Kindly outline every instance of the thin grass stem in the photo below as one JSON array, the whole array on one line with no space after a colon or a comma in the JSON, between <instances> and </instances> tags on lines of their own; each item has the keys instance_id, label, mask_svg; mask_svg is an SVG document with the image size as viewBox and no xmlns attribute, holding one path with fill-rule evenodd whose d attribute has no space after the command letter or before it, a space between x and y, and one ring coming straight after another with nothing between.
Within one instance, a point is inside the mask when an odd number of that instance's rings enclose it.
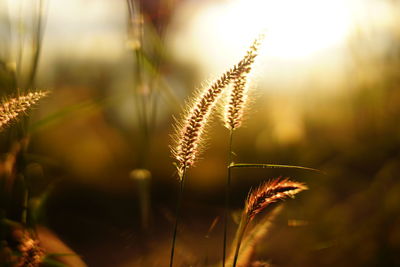
<instances>
[{"instance_id":1,"label":"thin grass stem","mask_svg":"<svg viewBox=\"0 0 400 267\"><path fill-rule=\"evenodd\" d=\"M174 228L173 235L171 250L170 258L170 262L169 266L172 267L173 265L173 263L175 248L176 239L178 226L180 217L182 202L184 187L185 178L186 174L186 168L184 168L181 174L180 181L180 187L177 204L176 209L176 216Z\"/></svg>"},{"instance_id":2,"label":"thin grass stem","mask_svg":"<svg viewBox=\"0 0 400 267\"><path fill-rule=\"evenodd\" d=\"M231 172L232 168L229 167L233 164L232 159L232 146L233 136L233 132L231 129L230 134L229 143L228 162L227 175L225 193L225 201L224 222L224 228L223 245L223 249L222 266L225 267L226 257L227 232L228 230L228 221L230 205L230 200L231 180Z\"/></svg>"},{"instance_id":3,"label":"thin grass stem","mask_svg":"<svg viewBox=\"0 0 400 267\"><path fill-rule=\"evenodd\" d=\"M248 224L249 223L249 219L246 214L247 213L243 213L239 226L235 240L236 241L236 245L233 263L232 266L235 267L237 263L239 252L242 240Z\"/></svg>"},{"instance_id":4,"label":"thin grass stem","mask_svg":"<svg viewBox=\"0 0 400 267\"><path fill-rule=\"evenodd\" d=\"M223 247L223 251L222 266L225 267L226 253L227 236L229 211L230 207L230 201L231 181L231 170L230 166L233 164L232 157L233 132L233 130L230 130L229 139L229 144L228 159L227 178L226 182L225 201L224 224L224 228Z\"/></svg>"}]
</instances>

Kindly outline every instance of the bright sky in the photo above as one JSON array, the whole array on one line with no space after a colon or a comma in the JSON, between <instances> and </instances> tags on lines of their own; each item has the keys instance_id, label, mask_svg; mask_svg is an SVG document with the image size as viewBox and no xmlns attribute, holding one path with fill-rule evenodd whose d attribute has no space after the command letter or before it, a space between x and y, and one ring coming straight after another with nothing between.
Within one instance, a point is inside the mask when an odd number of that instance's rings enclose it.
<instances>
[{"instance_id":1,"label":"bright sky","mask_svg":"<svg viewBox=\"0 0 400 267\"><path fill-rule=\"evenodd\" d=\"M313 53L338 44L345 38L351 28L351 1L345 0L328 1L324 0L282 0L278 1L272 0L241 0L233 1L216 2L219 4L212 4L201 9L192 21L194 29L193 33L204 28L208 29L210 39L215 44L227 44L228 49L238 47L254 37L259 32L265 29L267 33L266 51L272 56L285 59L306 57Z\"/></svg>"},{"instance_id":2,"label":"bright sky","mask_svg":"<svg viewBox=\"0 0 400 267\"><path fill-rule=\"evenodd\" d=\"M213 1L190 1L179 11L173 26L171 45L176 50L176 56L184 62L191 62L195 61L200 65L201 73L205 78L215 73L220 73L242 56L247 47L262 29L266 31L266 37L263 48L261 61L263 66L269 66L267 71L262 74L265 79L274 80L284 86L285 81L298 79L305 76L308 71L315 72L315 69L320 69L329 74L340 75L346 60L345 50L349 43L348 38L361 27L367 32L369 28L380 27L394 22L392 17L396 16L387 1L359 0L232 0Z\"/></svg>"}]
</instances>

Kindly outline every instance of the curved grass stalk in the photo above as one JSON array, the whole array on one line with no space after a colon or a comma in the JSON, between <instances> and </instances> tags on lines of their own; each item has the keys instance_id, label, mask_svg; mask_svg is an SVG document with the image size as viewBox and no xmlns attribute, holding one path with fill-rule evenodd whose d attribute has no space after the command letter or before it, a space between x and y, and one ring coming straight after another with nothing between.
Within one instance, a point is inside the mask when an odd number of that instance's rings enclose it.
<instances>
[{"instance_id":1,"label":"curved grass stalk","mask_svg":"<svg viewBox=\"0 0 400 267\"><path fill-rule=\"evenodd\" d=\"M267 215L266 215L255 225L250 229L249 229L247 234L242 239L240 248L241 254L240 260L237 264L246 266L251 265L251 258L255 251L255 248L262 240L268 233L275 217L279 214L282 209L282 205L280 205L275 208ZM233 259L233 253L231 256Z\"/></svg>"},{"instance_id":2,"label":"curved grass stalk","mask_svg":"<svg viewBox=\"0 0 400 267\"><path fill-rule=\"evenodd\" d=\"M233 265L231 266L235 267L236 266L242 241L247 227L250 221L250 220L246 215L244 212L240 221L239 228L238 228L234 244L236 244L236 246L234 254Z\"/></svg>"},{"instance_id":3,"label":"curved grass stalk","mask_svg":"<svg viewBox=\"0 0 400 267\"><path fill-rule=\"evenodd\" d=\"M266 164L248 163L231 163L228 168L232 169L233 168L280 168L297 169L310 171L322 174L327 174L325 172L318 169L307 167L292 165L271 164Z\"/></svg>"}]
</instances>

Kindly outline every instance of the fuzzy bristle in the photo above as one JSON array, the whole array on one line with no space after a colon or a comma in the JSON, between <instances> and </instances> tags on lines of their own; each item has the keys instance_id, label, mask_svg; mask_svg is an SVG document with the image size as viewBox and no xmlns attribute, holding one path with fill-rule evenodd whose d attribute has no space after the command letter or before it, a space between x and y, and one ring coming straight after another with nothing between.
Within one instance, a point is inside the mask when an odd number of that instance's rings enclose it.
<instances>
[{"instance_id":1,"label":"fuzzy bristle","mask_svg":"<svg viewBox=\"0 0 400 267\"><path fill-rule=\"evenodd\" d=\"M23 95L13 98L9 99L5 101L0 104L0 131L18 117L22 114L28 110L42 98L48 95L48 91L37 91L35 92L30 92L25 95Z\"/></svg>"},{"instance_id":2,"label":"fuzzy bristle","mask_svg":"<svg viewBox=\"0 0 400 267\"><path fill-rule=\"evenodd\" d=\"M255 215L259 213L272 203L283 200L289 197L293 198L295 194L308 189L307 186L302 183L295 182L288 179L279 179L279 178L265 183L255 190L250 193L246 201L245 208L245 212L249 220L253 219Z\"/></svg>"},{"instance_id":3,"label":"fuzzy bristle","mask_svg":"<svg viewBox=\"0 0 400 267\"><path fill-rule=\"evenodd\" d=\"M228 129L233 130L238 128L241 126L243 119L243 115L246 105L248 97L248 75L253 67L250 65L246 72L244 72L236 78L233 82L233 88L228 95L226 102L224 106L223 117L224 124ZM254 42L252 46L251 45L251 50L254 56L253 60L257 54L262 41L265 35L260 35Z\"/></svg>"},{"instance_id":4,"label":"fuzzy bristle","mask_svg":"<svg viewBox=\"0 0 400 267\"><path fill-rule=\"evenodd\" d=\"M176 145L172 148L172 152L178 163L177 166L180 177L184 170L188 168L194 164L200 152L201 143L204 139L205 126L207 125L211 113L224 88L233 81L237 80L249 72L256 56L259 45L259 39L256 39L241 61L231 69L227 71L216 81L209 87L203 91L193 100L192 104L182 122L175 128L177 128L175 136Z\"/></svg>"},{"instance_id":5,"label":"fuzzy bristle","mask_svg":"<svg viewBox=\"0 0 400 267\"><path fill-rule=\"evenodd\" d=\"M248 96L247 95L247 75L243 75L234 81L233 89L231 91L229 95L229 99L227 103L224 108L225 108L224 115L224 124L228 129L233 130L239 128L242 124L244 108L246 104Z\"/></svg>"}]
</instances>

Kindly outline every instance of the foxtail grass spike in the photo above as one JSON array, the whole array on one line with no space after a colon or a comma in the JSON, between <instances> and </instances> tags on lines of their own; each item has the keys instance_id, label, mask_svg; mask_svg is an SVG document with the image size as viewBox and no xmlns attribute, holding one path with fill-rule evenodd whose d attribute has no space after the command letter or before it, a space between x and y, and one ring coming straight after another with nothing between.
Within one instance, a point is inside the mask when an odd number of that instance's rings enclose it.
<instances>
[{"instance_id":1,"label":"foxtail grass spike","mask_svg":"<svg viewBox=\"0 0 400 267\"><path fill-rule=\"evenodd\" d=\"M248 75L252 69L252 65L250 65L247 71L240 74L233 82L233 88L229 93L227 101L224 106L223 119L225 125L228 129L232 130L236 129L240 127L242 123L244 110L245 110L248 98ZM250 50L253 56L256 56L264 36L262 33L253 43Z\"/></svg>"},{"instance_id":2,"label":"foxtail grass spike","mask_svg":"<svg viewBox=\"0 0 400 267\"><path fill-rule=\"evenodd\" d=\"M177 162L177 166L180 178L182 176L183 170L188 168L194 164L201 151L201 144L204 139L205 127L209 120L212 111L224 88L233 81L237 80L242 76L250 72L251 67L254 62L260 42L259 37L252 44L246 54L238 64L233 66L230 70L226 71L222 76L208 87L201 91L192 101L181 123L176 126L176 133L174 137L176 143L172 148L172 152Z\"/></svg>"},{"instance_id":3,"label":"foxtail grass spike","mask_svg":"<svg viewBox=\"0 0 400 267\"><path fill-rule=\"evenodd\" d=\"M234 81L233 88L230 93L228 102L225 106L224 117L225 128L226 127L231 130L234 130L240 127L242 123L244 109L248 98L247 93L247 75L241 75L238 79Z\"/></svg>"},{"instance_id":4,"label":"foxtail grass spike","mask_svg":"<svg viewBox=\"0 0 400 267\"><path fill-rule=\"evenodd\" d=\"M3 101L0 105L0 132L7 126L17 119L23 114L32 108L32 106L38 102L39 100L48 95L48 91L38 91L34 92L30 92L24 95L23 95Z\"/></svg>"}]
</instances>

